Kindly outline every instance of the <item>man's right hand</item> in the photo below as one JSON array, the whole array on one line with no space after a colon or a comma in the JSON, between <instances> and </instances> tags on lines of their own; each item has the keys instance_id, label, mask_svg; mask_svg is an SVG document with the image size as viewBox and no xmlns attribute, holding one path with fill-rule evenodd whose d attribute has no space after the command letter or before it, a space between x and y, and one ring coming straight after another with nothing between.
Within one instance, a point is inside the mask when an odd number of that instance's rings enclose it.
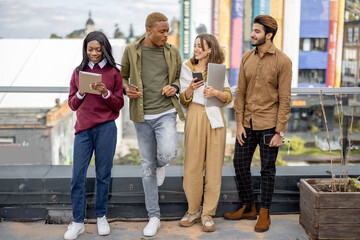
<instances>
[{"instance_id":1,"label":"man's right hand","mask_svg":"<svg viewBox=\"0 0 360 240\"><path fill-rule=\"evenodd\" d=\"M246 142L245 141L246 136L247 138L245 128L243 127L241 123L237 123L237 129L236 136L238 141L241 146L244 146L242 145Z\"/></svg>"},{"instance_id":2,"label":"man's right hand","mask_svg":"<svg viewBox=\"0 0 360 240\"><path fill-rule=\"evenodd\" d=\"M131 99L137 98L141 96L142 94L142 93L132 88L129 88L127 85L125 88L125 92L128 98Z\"/></svg>"}]
</instances>

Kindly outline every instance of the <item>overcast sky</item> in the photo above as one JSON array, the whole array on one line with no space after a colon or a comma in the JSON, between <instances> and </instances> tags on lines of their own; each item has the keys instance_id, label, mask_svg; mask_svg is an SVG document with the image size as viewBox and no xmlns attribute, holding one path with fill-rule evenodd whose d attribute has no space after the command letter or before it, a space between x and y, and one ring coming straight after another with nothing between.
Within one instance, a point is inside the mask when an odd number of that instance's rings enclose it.
<instances>
[{"instance_id":1,"label":"overcast sky","mask_svg":"<svg viewBox=\"0 0 360 240\"><path fill-rule=\"evenodd\" d=\"M58 34L56 35L63 37L75 30L83 29L91 11L93 20L97 29L102 29L109 38L113 37L116 22L118 23L121 31L128 37L131 22L134 28L134 34L139 35L145 32L144 24L147 15L152 12L157 11L164 13L170 20L174 18L180 19L180 5L179 0L0 0L0 38L49 38L52 33Z\"/></svg>"}]
</instances>

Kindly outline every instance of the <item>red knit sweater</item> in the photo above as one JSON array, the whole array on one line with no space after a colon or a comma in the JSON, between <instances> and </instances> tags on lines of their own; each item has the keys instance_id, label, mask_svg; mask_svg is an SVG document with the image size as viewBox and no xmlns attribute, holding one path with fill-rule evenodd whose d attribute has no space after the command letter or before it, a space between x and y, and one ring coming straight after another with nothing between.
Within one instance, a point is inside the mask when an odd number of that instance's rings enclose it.
<instances>
[{"instance_id":1,"label":"red knit sweater","mask_svg":"<svg viewBox=\"0 0 360 240\"><path fill-rule=\"evenodd\" d=\"M119 112L124 105L122 81L122 77L120 72L110 66L106 65L101 69L97 63L93 69L87 67L85 71L88 72L102 74L102 81L110 92L110 97L104 99L102 95L99 95L87 93L83 99L79 99L76 94L79 88L79 73L75 69L72 75L70 86L70 90L68 98L68 104L71 109L76 112L75 134L81 131L89 129L101 123L114 120L119 116Z\"/></svg>"}]
</instances>

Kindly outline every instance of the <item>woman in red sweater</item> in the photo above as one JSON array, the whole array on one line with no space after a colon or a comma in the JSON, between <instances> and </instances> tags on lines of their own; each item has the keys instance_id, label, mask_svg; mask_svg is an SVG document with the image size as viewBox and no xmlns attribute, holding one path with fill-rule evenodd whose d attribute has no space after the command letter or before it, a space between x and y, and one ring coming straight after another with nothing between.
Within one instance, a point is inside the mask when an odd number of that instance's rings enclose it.
<instances>
[{"instance_id":1,"label":"woman in red sweater","mask_svg":"<svg viewBox=\"0 0 360 240\"><path fill-rule=\"evenodd\" d=\"M89 164L93 154L95 154L96 176L96 193L95 214L97 217L98 235L106 235L110 234L110 228L106 219L108 200L108 195L111 176L111 172L116 145L117 135L117 129L114 121L119 115L119 111L124 105L121 73L117 67L112 55L111 46L105 35L100 32L96 31L88 34L83 43L83 59L81 63L73 72L70 84L70 90L68 100L68 104L72 110L76 112L75 136L74 145L73 170L71 185L71 199L74 219L64 236L64 239L76 239L78 235L84 232L84 223L86 204L86 175ZM92 88L99 92L101 95L79 92L79 71L102 74L102 83L91 83Z\"/></svg>"}]
</instances>

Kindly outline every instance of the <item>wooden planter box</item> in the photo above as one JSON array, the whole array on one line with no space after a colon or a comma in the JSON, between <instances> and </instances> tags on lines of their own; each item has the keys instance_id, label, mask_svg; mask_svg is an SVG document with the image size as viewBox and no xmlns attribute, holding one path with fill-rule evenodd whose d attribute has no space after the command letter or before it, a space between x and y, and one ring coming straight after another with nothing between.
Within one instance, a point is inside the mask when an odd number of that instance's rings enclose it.
<instances>
[{"instance_id":1,"label":"wooden planter box","mask_svg":"<svg viewBox=\"0 0 360 240\"><path fill-rule=\"evenodd\" d=\"M314 183L331 185L331 179L301 179L300 184L300 223L304 228L312 240L313 239L360 239L360 192L317 192L310 184Z\"/></svg>"}]
</instances>

